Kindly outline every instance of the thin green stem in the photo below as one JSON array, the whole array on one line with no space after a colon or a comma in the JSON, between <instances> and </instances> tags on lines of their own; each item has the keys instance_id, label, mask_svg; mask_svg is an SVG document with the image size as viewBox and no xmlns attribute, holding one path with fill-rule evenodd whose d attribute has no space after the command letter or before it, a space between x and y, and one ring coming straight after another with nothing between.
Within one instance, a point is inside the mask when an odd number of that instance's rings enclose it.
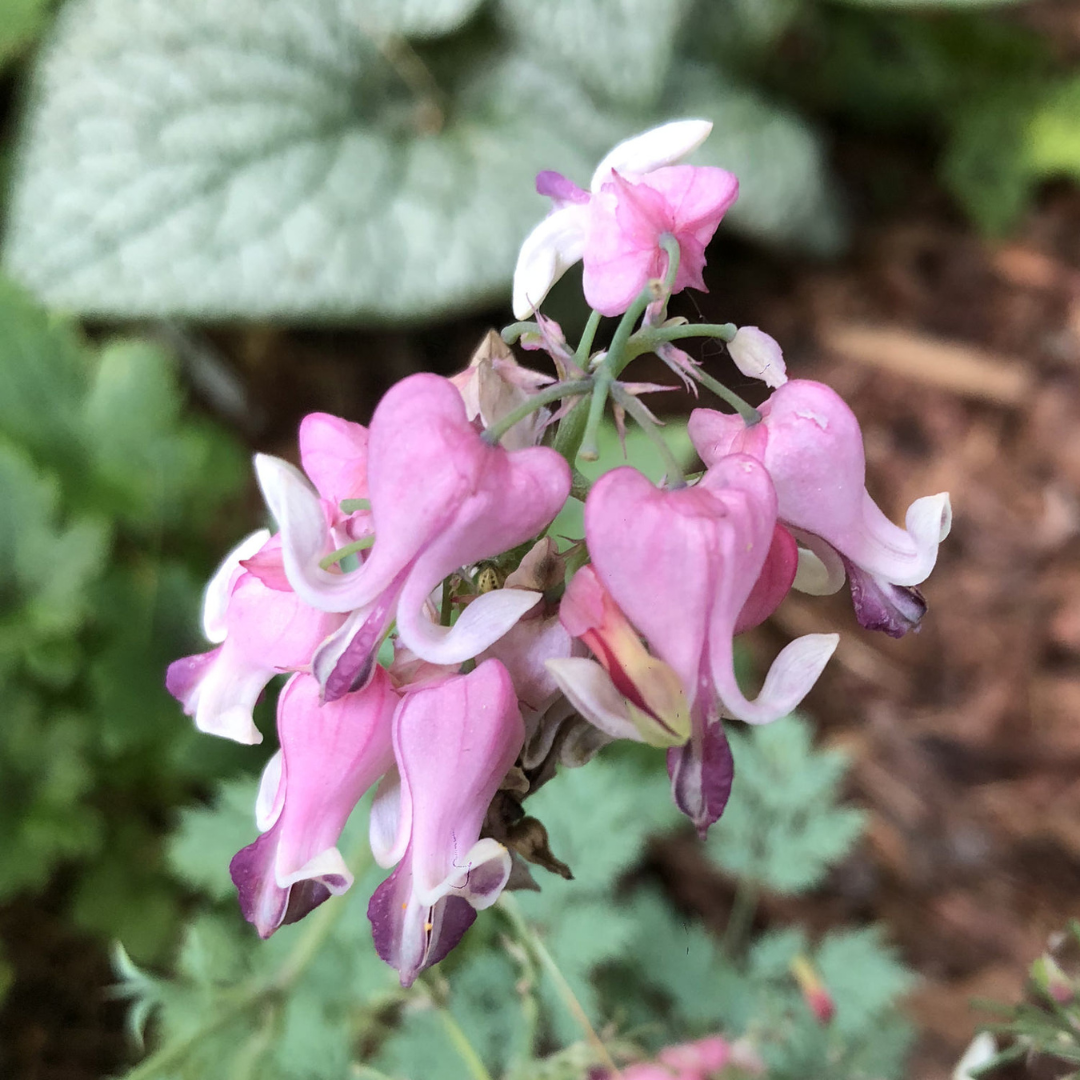
<instances>
[{"instance_id":1,"label":"thin green stem","mask_svg":"<svg viewBox=\"0 0 1080 1080\"><path fill-rule=\"evenodd\" d=\"M491 1075L477 1052L456 1020L446 1007L436 1003L435 1007L446 1032L450 1040L458 1054L475 1080L492 1080Z\"/></svg>"},{"instance_id":2,"label":"thin green stem","mask_svg":"<svg viewBox=\"0 0 1080 1080\"><path fill-rule=\"evenodd\" d=\"M681 466L642 403L616 383L611 390L612 399L631 416L658 450L664 462L669 487L685 487L685 480Z\"/></svg>"},{"instance_id":3,"label":"thin green stem","mask_svg":"<svg viewBox=\"0 0 1080 1080\"><path fill-rule=\"evenodd\" d=\"M666 232L661 235L659 243L668 256L668 263L663 282L664 292L667 297L671 296L677 276L681 257L681 247L673 234Z\"/></svg>"},{"instance_id":4,"label":"thin green stem","mask_svg":"<svg viewBox=\"0 0 1080 1080\"><path fill-rule=\"evenodd\" d=\"M650 328L642 332L640 336L644 339L648 338L654 341L670 341L698 337L717 338L729 343L734 338L737 328L734 323L716 324L708 324L704 323L692 324L683 323L671 326Z\"/></svg>"},{"instance_id":5,"label":"thin green stem","mask_svg":"<svg viewBox=\"0 0 1080 1080\"><path fill-rule=\"evenodd\" d=\"M735 958L740 954L753 923L759 896L759 888L756 882L746 878L739 881L722 941L722 949L729 958Z\"/></svg>"},{"instance_id":6,"label":"thin green stem","mask_svg":"<svg viewBox=\"0 0 1080 1080\"><path fill-rule=\"evenodd\" d=\"M613 379L618 377L632 357L627 352L627 346L635 327L648 305L659 297L654 282L644 287L624 314L616 330L604 362L604 367L608 369Z\"/></svg>"},{"instance_id":7,"label":"thin green stem","mask_svg":"<svg viewBox=\"0 0 1080 1080\"><path fill-rule=\"evenodd\" d=\"M500 439L516 424L540 408L555 401L587 393L592 387L592 379L583 379L554 384L532 395L520 406L512 411L483 433L483 437L490 445L497 445Z\"/></svg>"},{"instance_id":8,"label":"thin green stem","mask_svg":"<svg viewBox=\"0 0 1080 1080\"><path fill-rule=\"evenodd\" d=\"M578 470L572 467L571 474L572 479L570 496L584 502L588 495L592 482Z\"/></svg>"},{"instance_id":9,"label":"thin green stem","mask_svg":"<svg viewBox=\"0 0 1080 1080\"><path fill-rule=\"evenodd\" d=\"M504 342L509 345L517 343L522 336L527 333L539 333L539 325L533 321L520 321L507 325L501 332L501 336Z\"/></svg>"},{"instance_id":10,"label":"thin green stem","mask_svg":"<svg viewBox=\"0 0 1080 1080\"><path fill-rule=\"evenodd\" d=\"M615 1078L619 1078L621 1074L605 1044L597 1033L579 1000L555 961L542 941L523 916L512 893L504 892L497 902L524 948L528 950L548 973L568 1010L582 1029L588 1042L592 1045L600 1060Z\"/></svg>"},{"instance_id":11,"label":"thin green stem","mask_svg":"<svg viewBox=\"0 0 1080 1080\"><path fill-rule=\"evenodd\" d=\"M593 309L590 314L574 356L575 362L580 369L585 370L595 336L602 318L601 314Z\"/></svg>"},{"instance_id":12,"label":"thin green stem","mask_svg":"<svg viewBox=\"0 0 1080 1080\"><path fill-rule=\"evenodd\" d=\"M375 541L375 535L370 535L334 551L320 560L319 565L323 570L329 570L334 564L338 563L352 555L371 547Z\"/></svg>"},{"instance_id":13,"label":"thin green stem","mask_svg":"<svg viewBox=\"0 0 1080 1080\"><path fill-rule=\"evenodd\" d=\"M599 432L609 391L615 380L605 363L594 377L593 389L587 418L583 435L577 455L587 461L596 461L599 456Z\"/></svg>"},{"instance_id":14,"label":"thin green stem","mask_svg":"<svg viewBox=\"0 0 1080 1080\"><path fill-rule=\"evenodd\" d=\"M761 415L759 411L747 402L739 395L699 368L695 367L688 373L697 381L734 408L748 426L753 426L761 421Z\"/></svg>"},{"instance_id":15,"label":"thin green stem","mask_svg":"<svg viewBox=\"0 0 1080 1080\"><path fill-rule=\"evenodd\" d=\"M518 1056L521 1071L525 1070L536 1055L536 1045L540 1020L540 1012L536 992L539 982L539 973L532 953L519 941L504 936L503 945L519 967L521 974L517 987L521 1000L523 1035ZM512 1068L509 1075L514 1075L517 1070Z\"/></svg>"}]
</instances>

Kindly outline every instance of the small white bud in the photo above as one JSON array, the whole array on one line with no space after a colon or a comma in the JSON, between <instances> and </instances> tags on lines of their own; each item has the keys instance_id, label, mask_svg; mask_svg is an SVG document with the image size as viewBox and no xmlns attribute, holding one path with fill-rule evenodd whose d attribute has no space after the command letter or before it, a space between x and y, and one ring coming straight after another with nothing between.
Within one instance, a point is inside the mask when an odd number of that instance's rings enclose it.
<instances>
[{"instance_id":1,"label":"small white bud","mask_svg":"<svg viewBox=\"0 0 1080 1080\"><path fill-rule=\"evenodd\" d=\"M787 381L786 368L780 346L771 336L756 327L745 326L739 328L728 346L729 353L739 370L746 376L762 380L771 388L777 388Z\"/></svg>"}]
</instances>

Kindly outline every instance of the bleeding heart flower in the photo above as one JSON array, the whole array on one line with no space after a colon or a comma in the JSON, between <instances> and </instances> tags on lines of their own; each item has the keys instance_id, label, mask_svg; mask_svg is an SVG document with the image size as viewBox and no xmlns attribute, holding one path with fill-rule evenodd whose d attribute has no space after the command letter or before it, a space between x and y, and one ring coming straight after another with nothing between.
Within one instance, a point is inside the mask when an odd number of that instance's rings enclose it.
<instances>
[{"instance_id":1,"label":"bleeding heart flower","mask_svg":"<svg viewBox=\"0 0 1080 1080\"><path fill-rule=\"evenodd\" d=\"M935 565L939 545L950 532L951 508L947 492L918 499L908 508L905 529L891 523L866 491L864 446L856 417L835 391L819 382L792 380L779 387L761 407L762 421L748 428L739 417L699 408L692 413L689 426L690 437L707 467L733 453L748 453L764 463L776 489L778 517L817 558L807 562L812 572L798 577L794 587L820 593L835 591L844 581L845 565L851 577L853 601L860 624L899 636L918 622L926 607L915 587L926 579Z\"/></svg>"},{"instance_id":2,"label":"bleeding heart flower","mask_svg":"<svg viewBox=\"0 0 1080 1080\"><path fill-rule=\"evenodd\" d=\"M458 942L479 911L495 902L509 877L512 862L508 851L493 838L478 839L490 802L523 746L524 728L509 675L497 660L486 660L468 675L451 677L440 684L407 694L394 715L393 742L399 777L397 782L384 782L376 796L371 818L371 847L380 866L400 865L374 893L368 911L378 954L399 971L402 986L409 986L421 971L442 959Z\"/></svg>"},{"instance_id":3,"label":"bleeding heart flower","mask_svg":"<svg viewBox=\"0 0 1080 1080\"><path fill-rule=\"evenodd\" d=\"M229 871L238 889L242 914L266 939L282 924L295 922L331 896L345 892L354 880L336 845L344 825L360 798L393 764L391 723L397 699L386 673L380 670L363 691L320 705L320 687L310 675L295 675L282 691L278 705L278 731L281 748L265 769L256 807L256 818L263 835L233 858Z\"/></svg>"},{"instance_id":4,"label":"bleeding heart flower","mask_svg":"<svg viewBox=\"0 0 1080 1080\"><path fill-rule=\"evenodd\" d=\"M460 393L446 378L420 373L397 383L381 400L371 423L368 453L368 487L375 541L360 568L347 572L320 566L334 544L316 495L299 472L283 460L259 455L255 464L266 500L281 526L284 563L289 582L308 603L323 610L352 613L340 633L325 644L313 663L328 699L362 685L373 669L376 651L395 617L401 642L419 658L438 664L458 663L476 656L498 639L540 598L536 592L500 588L474 599L450 628L433 620L428 599L445 577L462 567L503 553L542 531L565 502L570 486L570 471L563 457L547 447L532 447L514 452L486 443L469 421Z\"/></svg>"},{"instance_id":5,"label":"bleeding heart flower","mask_svg":"<svg viewBox=\"0 0 1080 1080\"><path fill-rule=\"evenodd\" d=\"M665 124L619 144L600 163L586 192L556 172L541 172L537 178L537 191L552 198L555 209L525 238L514 274L513 306L516 317L523 320L535 311L556 281L576 262L584 259L584 289L587 302L604 316L624 313L649 279L664 276L668 258L659 241L666 232L680 243L680 263L673 291L692 286L703 290L704 250L724 214L738 196L738 181L731 173L714 167L672 166L703 143L713 126L706 120L683 120Z\"/></svg>"}]
</instances>

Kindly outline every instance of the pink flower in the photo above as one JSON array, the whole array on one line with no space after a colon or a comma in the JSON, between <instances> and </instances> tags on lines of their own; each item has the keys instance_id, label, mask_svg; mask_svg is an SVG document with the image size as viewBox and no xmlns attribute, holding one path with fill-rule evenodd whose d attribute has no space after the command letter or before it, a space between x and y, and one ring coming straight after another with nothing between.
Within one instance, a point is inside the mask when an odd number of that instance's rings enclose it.
<instances>
[{"instance_id":1,"label":"pink flower","mask_svg":"<svg viewBox=\"0 0 1080 1080\"><path fill-rule=\"evenodd\" d=\"M320 706L318 683L309 675L296 675L285 687L278 702L278 730L281 748L265 769L255 812L262 835L233 858L230 867L244 917L255 925L263 939L270 936L281 924L297 921L330 896L345 892L354 880L335 845L348 818L363 793L393 765L391 722L397 700L387 675L380 670L363 691Z\"/></svg>"},{"instance_id":2,"label":"pink flower","mask_svg":"<svg viewBox=\"0 0 1080 1080\"><path fill-rule=\"evenodd\" d=\"M462 567L500 554L539 533L554 517L569 494L570 476L566 461L552 449L535 447L513 452L486 443L468 420L460 394L446 378L420 373L399 382L382 398L371 423L367 477L375 542L360 568L345 573L320 567L320 561L332 550L333 540L316 496L301 474L285 462L261 455L255 461L264 496L281 527L285 569L290 583L307 603L326 611L353 612L343 630L323 646L313 665L328 698L363 684L373 668L376 650L395 617L401 642L419 658L435 663L458 663L475 656L505 633L539 598L535 592L497 589L471 602L452 627L438 626L428 600L445 577Z\"/></svg>"},{"instance_id":3,"label":"pink flower","mask_svg":"<svg viewBox=\"0 0 1080 1080\"><path fill-rule=\"evenodd\" d=\"M179 700L200 730L249 744L261 743L263 737L254 724L252 710L269 681L279 673L306 669L318 644L343 624L344 617L310 608L284 583L279 546L264 530L249 537L230 554L210 582L204 599L203 625L208 639L221 643L213 651L179 659L169 666L166 677L167 690ZM244 569L243 562L257 560L265 576L285 587L270 587L254 573Z\"/></svg>"},{"instance_id":4,"label":"pink flower","mask_svg":"<svg viewBox=\"0 0 1080 1080\"><path fill-rule=\"evenodd\" d=\"M918 621L926 607L915 587L927 578L936 562L939 544L950 532L951 508L947 493L919 498L908 509L903 530L889 521L865 490L865 461L860 427L853 413L832 388L809 380L791 380L777 389L761 408L762 422L748 428L739 417L702 409L694 410L689 423L690 436L703 461L710 467L730 453L748 453L763 462L775 485L779 518L817 557L818 580L809 583L807 591L830 592L840 587L847 569L859 622L898 637ZM802 587L805 579L801 572L795 587Z\"/></svg>"},{"instance_id":5,"label":"pink flower","mask_svg":"<svg viewBox=\"0 0 1080 1080\"><path fill-rule=\"evenodd\" d=\"M341 547L370 533L371 529L370 512L363 510L345 512L340 507L344 500L365 500L368 496L367 482L368 432L362 425L324 413L312 413L304 417L299 427L299 450L304 471L318 492L337 546Z\"/></svg>"},{"instance_id":6,"label":"pink flower","mask_svg":"<svg viewBox=\"0 0 1080 1080\"><path fill-rule=\"evenodd\" d=\"M721 1036L712 1036L697 1041L667 1047L660 1051L658 1058L660 1062L680 1072L707 1076L726 1067L732 1059L732 1045Z\"/></svg>"},{"instance_id":7,"label":"pink flower","mask_svg":"<svg viewBox=\"0 0 1080 1080\"><path fill-rule=\"evenodd\" d=\"M705 248L738 194L738 180L726 170L711 167L673 166L652 171L635 184L615 171L590 202L590 216L583 255L584 268L583 287L587 303L603 315L614 316L624 313L651 278L663 278L669 258L659 243L665 232L674 236L681 251L673 292L689 287L707 291L702 275L705 264Z\"/></svg>"},{"instance_id":8,"label":"pink flower","mask_svg":"<svg viewBox=\"0 0 1080 1080\"><path fill-rule=\"evenodd\" d=\"M708 699L714 692L729 714L751 723L765 723L791 712L812 685L836 643L836 635L808 635L789 644L775 660L757 700L747 700L735 682L731 642L774 543L776 498L768 475L759 462L745 455L733 455L716 464L695 487L664 491L631 467L619 468L601 477L590 492L585 509L586 534L597 577L657 655L676 671L692 705L700 693Z\"/></svg>"},{"instance_id":9,"label":"pink flower","mask_svg":"<svg viewBox=\"0 0 1080 1080\"><path fill-rule=\"evenodd\" d=\"M739 1076L764 1074L764 1065L758 1053L744 1041L732 1043L720 1036L711 1036L696 1041L667 1047L660 1051L656 1062L635 1063L620 1071L624 1080L721 1080L727 1068L737 1069ZM605 1080L611 1079L605 1073Z\"/></svg>"},{"instance_id":10,"label":"pink flower","mask_svg":"<svg viewBox=\"0 0 1080 1080\"><path fill-rule=\"evenodd\" d=\"M690 737L690 708L677 672L647 651L636 631L601 584L592 566L585 566L575 574L559 608L562 623L568 633L584 642L598 660L574 657L548 659L547 667L564 693L585 718L612 737L644 741L657 746L681 745Z\"/></svg>"},{"instance_id":11,"label":"pink flower","mask_svg":"<svg viewBox=\"0 0 1080 1080\"><path fill-rule=\"evenodd\" d=\"M668 750L676 802L704 832L720 813L730 788L731 760L718 718L720 710L750 723L766 723L790 712L811 688L837 644L837 635L809 634L787 645L776 658L755 701L746 698L735 679L732 639L776 541L776 497L767 472L756 459L738 453L717 461L695 487L663 491L631 467L617 469L601 477L590 490L585 509L586 535L597 578L658 658L676 672L691 709L691 738L686 745ZM759 611L778 603L794 570L768 574L766 592L780 593L772 599L758 597ZM775 557L790 564L790 549L782 541Z\"/></svg>"},{"instance_id":12,"label":"pink flower","mask_svg":"<svg viewBox=\"0 0 1080 1080\"><path fill-rule=\"evenodd\" d=\"M650 278L664 275L667 257L659 243L663 233L672 233L680 244L681 257L675 292L689 285L703 289L704 249L723 215L737 197L738 183L733 175L719 168L670 167L702 144L713 126L705 120L684 120L665 124L619 144L600 163L586 192L558 173L544 172L537 177L537 191L552 198L555 209L533 230L522 246L514 276L513 305L516 317L523 320L534 312L556 281L577 261L585 259L585 299L605 316L623 313Z\"/></svg>"},{"instance_id":13,"label":"pink flower","mask_svg":"<svg viewBox=\"0 0 1080 1080\"><path fill-rule=\"evenodd\" d=\"M396 783L385 782L380 788L371 815L371 847L380 866L400 865L374 893L368 911L378 954L399 971L402 986L409 986L421 971L442 959L458 942L479 911L495 902L510 875L511 859L506 849L492 838L478 839L490 802L523 746L524 730L511 680L499 661L486 660L470 673L406 695L394 716L393 739L400 780Z\"/></svg>"}]
</instances>

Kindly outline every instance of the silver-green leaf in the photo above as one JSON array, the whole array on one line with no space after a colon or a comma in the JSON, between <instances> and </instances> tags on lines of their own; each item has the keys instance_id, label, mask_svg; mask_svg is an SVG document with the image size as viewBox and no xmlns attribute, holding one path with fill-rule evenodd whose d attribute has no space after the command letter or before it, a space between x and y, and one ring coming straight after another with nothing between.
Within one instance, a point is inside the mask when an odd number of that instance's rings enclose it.
<instances>
[{"instance_id":1,"label":"silver-green leaf","mask_svg":"<svg viewBox=\"0 0 1080 1080\"><path fill-rule=\"evenodd\" d=\"M689 6L688 0L543 0L502 0L502 9L511 28L525 46L531 46L545 57L562 65L589 88L617 102L630 106L645 107L653 105L661 92L672 61L676 40Z\"/></svg>"},{"instance_id":2,"label":"silver-green leaf","mask_svg":"<svg viewBox=\"0 0 1080 1080\"><path fill-rule=\"evenodd\" d=\"M340 0L72 0L62 11L34 77L16 165L4 256L11 272L53 305L98 316L278 317L382 320L444 313L506 294L519 243L546 208L533 189L534 173L548 167L587 178L599 155L628 131L601 116L580 88L516 57L474 65L445 98L407 81L387 51Z\"/></svg>"},{"instance_id":3,"label":"silver-green leaf","mask_svg":"<svg viewBox=\"0 0 1080 1080\"><path fill-rule=\"evenodd\" d=\"M480 6L483 0L343 0L348 16L367 32L376 35L397 35L416 38L433 37L450 33L460 28Z\"/></svg>"},{"instance_id":4,"label":"silver-green leaf","mask_svg":"<svg viewBox=\"0 0 1080 1080\"><path fill-rule=\"evenodd\" d=\"M728 226L755 239L826 253L834 251L843 241L844 229L820 139L803 120L709 66L687 63L675 70L661 105L665 116L698 116L714 121L713 133L691 159L695 164L721 166L735 173L740 179L740 198L728 213L720 234Z\"/></svg>"}]
</instances>

